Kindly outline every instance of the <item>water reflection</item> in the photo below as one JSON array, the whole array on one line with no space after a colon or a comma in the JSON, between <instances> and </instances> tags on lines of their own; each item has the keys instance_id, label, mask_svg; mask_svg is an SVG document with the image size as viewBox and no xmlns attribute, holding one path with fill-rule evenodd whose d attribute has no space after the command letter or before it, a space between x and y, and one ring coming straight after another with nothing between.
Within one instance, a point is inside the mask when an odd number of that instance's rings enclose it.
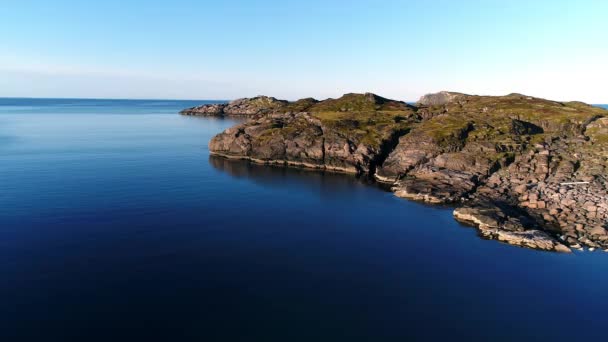
<instances>
[{"instance_id":1,"label":"water reflection","mask_svg":"<svg viewBox=\"0 0 608 342\"><path fill-rule=\"evenodd\" d=\"M319 192L325 194L333 193L337 195L347 193L351 193L359 189L373 187L382 191L389 191L388 186L382 185L364 177L359 177L349 174L340 174L318 170L280 166L281 165L261 165L245 160L229 159L211 155L209 158L209 162L212 167L235 178L246 179L265 186L274 187L282 187L293 186Z\"/></svg>"}]
</instances>

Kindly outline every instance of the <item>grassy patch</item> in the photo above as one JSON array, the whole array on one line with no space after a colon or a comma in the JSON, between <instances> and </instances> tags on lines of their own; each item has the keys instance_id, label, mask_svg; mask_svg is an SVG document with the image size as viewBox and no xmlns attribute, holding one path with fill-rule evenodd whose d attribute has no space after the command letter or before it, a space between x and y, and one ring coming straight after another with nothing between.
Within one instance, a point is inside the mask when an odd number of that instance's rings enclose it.
<instances>
[{"instance_id":1,"label":"grassy patch","mask_svg":"<svg viewBox=\"0 0 608 342\"><path fill-rule=\"evenodd\" d=\"M599 144L604 145L608 145L608 134L603 130L599 127L593 127L587 129L586 134L590 137L593 142Z\"/></svg>"},{"instance_id":2,"label":"grassy patch","mask_svg":"<svg viewBox=\"0 0 608 342\"><path fill-rule=\"evenodd\" d=\"M303 112L307 111L313 106L318 103L318 101L312 98L304 98L306 99L301 99L294 102L291 102L279 108L280 112Z\"/></svg>"},{"instance_id":3,"label":"grassy patch","mask_svg":"<svg viewBox=\"0 0 608 342\"><path fill-rule=\"evenodd\" d=\"M370 146L376 148L380 146L384 140L397 131L407 129L411 123L405 118L412 113L404 112L380 111L346 112L339 112L332 111L328 112L316 112L313 115L321 120L323 124L340 134L350 139Z\"/></svg>"},{"instance_id":4,"label":"grassy patch","mask_svg":"<svg viewBox=\"0 0 608 342\"><path fill-rule=\"evenodd\" d=\"M466 134L471 130L473 122L464 117L460 116L442 115L433 118L420 124L416 129L431 137L433 141L439 144L446 143L452 143L457 140L461 140L466 137Z\"/></svg>"},{"instance_id":5,"label":"grassy patch","mask_svg":"<svg viewBox=\"0 0 608 342\"><path fill-rule=\"evenodd\" d=\"M408 111L412 109L412 107L403 102L391 100L369 93L364 94L347 94L337 99L329 99L316 104L310 108L310 112L358 112L381 111Z\"/></svg>"}]
</instances>

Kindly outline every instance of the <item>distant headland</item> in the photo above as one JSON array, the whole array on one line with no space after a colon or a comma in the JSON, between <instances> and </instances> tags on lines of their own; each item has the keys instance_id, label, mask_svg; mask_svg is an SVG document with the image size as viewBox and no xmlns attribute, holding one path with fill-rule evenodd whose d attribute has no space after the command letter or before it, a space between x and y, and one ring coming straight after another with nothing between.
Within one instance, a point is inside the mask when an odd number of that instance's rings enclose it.
<instances>
[{"instance_id":1,"label":"distant headland","mask_svg":"<svg viewBox=\"0 0 608 342\"><path fill-rule=\"evenodd\" d=\"M437 204L450 203L456 206L453 214L456 219L476 226L483 237L529 248L563 252L584 248L608 250L607 220L608 216L608 111L580 102L558 102L517 94L502 96L478 96L452 92L424 95L415 105L389 99L373 94L346 94L340 98L321 101L309 98L291 102L265 96L236 100L226 104L212 104L185 109L180 114L207 116L246 116L248 120L217 135L208 143L211 154L229 158L247 159L258 163L277 164L359 174L391 185L394 193L400 197Z\"/></svg>"}]
</instances>

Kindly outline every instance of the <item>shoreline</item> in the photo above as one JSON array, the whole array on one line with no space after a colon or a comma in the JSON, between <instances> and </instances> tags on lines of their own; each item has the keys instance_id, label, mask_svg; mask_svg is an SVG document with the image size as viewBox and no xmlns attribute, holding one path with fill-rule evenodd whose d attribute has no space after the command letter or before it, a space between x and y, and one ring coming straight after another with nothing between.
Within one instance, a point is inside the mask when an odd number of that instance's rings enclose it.
<instances>
[{"instance_id":1,"label":"shoreline","mask_svg":"<svg viewBox=\"0 0 608 342\"><path fill-rule=\"evenodd\" d=\"M446 202L439 198L431 196L427 194L411 194L407 196L391 187L387 191L391 192L395 197L406 200L415 202L437 208L441 207L452 209L452 213L454 220L471 228L475 228L481 238L488 240L493 240L514 246L542 251L562 253L572 253L571 249L560 242L556 236L544 230L528 230L524 232L506 232L498 228L498 225L487 225L488 217L481 214L463 214L461 211L464 207L458 207L458 203L454 203ZM247 156L238 156L219 153L210 151L210 156L227 159L228 160L251 162L257 165L264 165L278 167L304 170L314 172L328 172L336 174L340 174L356 176L361 176L361 172L354 172L348 169L330 168L307 163L303 163L281 160L265 160L254 158ZM392 183L383 182L376 180L375 177L368 178L380 186L386 186Z\"/></svg>"},{"instance_id":2,"label":"shoreline","mask_svg":"<svg viewBox=\"0 0 608 342\"><path fill-rule=\"evenodd\" d=\"M524 247L564 252L583 248L608 250L608 164L602 164L602 156L608 153L608 141L602 138L608 133L608 111L578 102L555 102L514 93L504 96L480 96L449 92L424 95L416 105L388 99L374 94L346 94L340 98L320 101L309 98L291 102L265 96L238 100L222 105L204 105L184 110L179 114L205 116L234 116L249 119L218 134L209 141L209 155L231 159L244 160L261 165L270 165L364 176L387 187L397 197L433 205L448 204L455 207L453 218L475 225L482 236ZM578 187L561 185L571 182L586 185Z\"/></svg>"},{"instance_id":3,"label":"shoreline","mask_svg":"<svg viewBox=\"0 0 608 342\"><path fill-rule=\"evenodd\" d=\"M228 159L249 161L261 165L268 165L288 167L305 169L313 171L326 171L330 172L354 175L357 175L361 173L355 169L351 169L336 167L328 167L324 165L318 165L302 162L297 162L285 160L267 160L255 158L247 156L243 156L231 155L217 152L209 151L209 154L212 156L220 157Z\"/></svg>"}]
</instances>

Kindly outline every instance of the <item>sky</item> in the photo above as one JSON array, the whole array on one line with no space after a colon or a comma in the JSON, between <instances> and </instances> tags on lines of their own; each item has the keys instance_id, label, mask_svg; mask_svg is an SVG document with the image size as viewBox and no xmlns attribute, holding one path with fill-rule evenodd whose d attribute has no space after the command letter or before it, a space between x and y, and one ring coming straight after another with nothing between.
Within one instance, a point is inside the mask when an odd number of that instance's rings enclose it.
<instances>
[{"instance_id":1,"label":"sky","mask_svg":"<svg viewBox=\"0 0 608 342\"><path fill-rule=\"evenodd\" d=\"M591 103L608 103L608 0L511 0L357 1L325 0L289 1L285 0L159 1L61 1L0 0L0 97L143 98L178 99L230 99L264 94L287 99L311 97L322 99L352 92L373 92L386 97L412 101L427 93L448 90L475 94L502 95L514 92L557 100L579 100Z\"/></svg>"}]
</instances>

